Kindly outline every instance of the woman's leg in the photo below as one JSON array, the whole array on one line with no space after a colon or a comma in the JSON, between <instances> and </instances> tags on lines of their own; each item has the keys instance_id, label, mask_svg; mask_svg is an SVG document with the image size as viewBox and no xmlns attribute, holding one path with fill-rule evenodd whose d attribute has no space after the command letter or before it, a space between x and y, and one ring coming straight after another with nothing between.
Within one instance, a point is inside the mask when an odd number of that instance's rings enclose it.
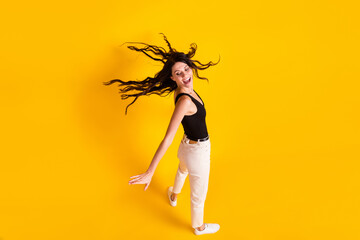
<instances>
[{"instance_id":1,"label":"woman's leg","mask_svg":"<svg viewBox=\"0 0 360 240\"><path fill-rule=\"evenodd\" d=\"M204 226L203 215L204 217L204 207L208 189L209 173L209 168L208 168L204 166L201 170L201 172L195 173L190 173L189 176L190 185L191 193L191 211L192 227L195 228L201 228L198 230L202 230Z\"/></svg>"},{"instance_id":2,"label":"woman's leg","mask_svg":"<svg viewBox=\"0 0 360 240\"><path fill-rule=\"evenodd\" d=\"M188 162L189 176L190 187L191 193L191 211L192 227L201 230L204 228L204 220L203 222L205 200L207 195L209 178L210 170L210 142L208 141L198 146L198 149L197 149L191 153L191 158Z\"/></svg>"},{"instance_id":3,"label":"woman's leg","mask_svg":"<svg viewBox=\"0 0 360 240\"><path fill-rule=\"evenodd\" d=\"M177 194L179 194L180 193L185 181L187 176L188 176L188 171L186 167L186 164L180 160L174 183L173 190L172 200L174 201L176 198Z\"/></svg>"}]
</instances>

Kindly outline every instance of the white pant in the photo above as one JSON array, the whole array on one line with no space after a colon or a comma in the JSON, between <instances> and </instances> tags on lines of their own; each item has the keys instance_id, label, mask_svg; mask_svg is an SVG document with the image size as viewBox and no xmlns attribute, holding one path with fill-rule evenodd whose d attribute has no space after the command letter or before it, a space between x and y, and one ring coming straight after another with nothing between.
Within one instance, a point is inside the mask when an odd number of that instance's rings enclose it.
<instances>
[{"instance_id":1,"label":"white pant","mask_svg":"<svg viewBox=\"0 0 360 240\"><path fill-rule=\"evenodd\" d=\"M184 133L184 135L179 147L177 156L179 159L179 164L173 188L173 193L180 193L185 181L188 174L189 176L190 187L191 193L191 219L193 228L199 227L203 224L204 206L205 201L207 193L208 187L210 168L210 138L206 141L198 142L194 144L190 144L188 139Z\"/></svg>"}]
</instances>

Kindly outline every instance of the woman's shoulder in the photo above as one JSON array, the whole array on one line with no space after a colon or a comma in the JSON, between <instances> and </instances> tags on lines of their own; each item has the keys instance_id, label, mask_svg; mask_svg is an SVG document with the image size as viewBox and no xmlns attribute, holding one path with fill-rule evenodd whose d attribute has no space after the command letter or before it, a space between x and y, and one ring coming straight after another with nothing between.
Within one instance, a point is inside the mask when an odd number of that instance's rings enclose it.
<instances>
[{"instance_id":1,"label":"woman's shoulder","mask_svg":"<svg viewBox=\"0 0 360 240\"><path fill-rule=\"evenodd\" d=\"M175 103L176 105L176 102L180 100L182 101L186 100L185 101L189 100L192 101L189 95L189 94L181 92L174 92L174 97Z\"/></svg>"}]
</instances>

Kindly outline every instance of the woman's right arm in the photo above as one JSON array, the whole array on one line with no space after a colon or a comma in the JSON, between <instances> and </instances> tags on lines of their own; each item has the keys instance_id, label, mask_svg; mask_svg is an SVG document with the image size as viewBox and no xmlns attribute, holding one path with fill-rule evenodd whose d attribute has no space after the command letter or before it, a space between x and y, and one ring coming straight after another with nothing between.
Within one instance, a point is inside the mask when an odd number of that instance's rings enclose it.
<instances>
[{"instance_id":1,"label":"woman's right arm","mask_svg":"<svg viewBox=\"0 0 360 240\"><path fill-rule=\"evenodd\" d=\"M158 164L171 144L184 116L184 115L188 114L190 108L192 103L191 99L188 97L180 97L175 106L175 108L169 124L166 132L165 136L161 142L152 160L148 169L145 173L130 177L134 179L129 180L129 184L146 184L144 190L148 189L149 184Z\"/></svg>"}]
</instances>

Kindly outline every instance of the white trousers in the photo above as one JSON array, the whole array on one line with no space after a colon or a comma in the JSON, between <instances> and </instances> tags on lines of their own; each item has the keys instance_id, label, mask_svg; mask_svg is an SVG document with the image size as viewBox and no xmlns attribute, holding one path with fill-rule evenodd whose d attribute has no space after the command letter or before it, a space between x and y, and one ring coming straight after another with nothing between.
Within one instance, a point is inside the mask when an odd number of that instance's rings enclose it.
<instances>
[{"instance_id":1,"label":"white trousers","mask_svg":"<svg viewBox=\"0 0 360 240\"><path fill-rule=\"evenodd\" d=\"M190 189L191 193L191 217L192 227L195 228L200 227L203 223L204 209L204 205L208 189L209 176L210 170L210 137L207 141L199 142L190 145L188 137L184 134L179 147L177 156L179 159L179 164L173 188L173 193L180 193L186 178L189 174Z\"/></svg>"}]
</instances>

